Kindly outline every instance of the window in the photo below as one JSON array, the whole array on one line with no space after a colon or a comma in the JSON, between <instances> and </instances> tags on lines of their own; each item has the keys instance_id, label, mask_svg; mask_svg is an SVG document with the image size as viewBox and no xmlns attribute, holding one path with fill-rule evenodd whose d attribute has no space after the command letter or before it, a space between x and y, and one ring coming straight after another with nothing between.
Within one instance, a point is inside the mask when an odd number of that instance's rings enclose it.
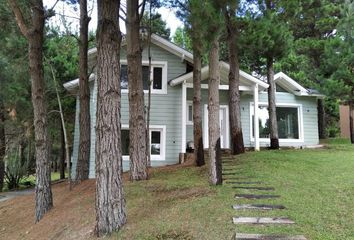
<instances>
[{"instance_id":1,"label":"window","mask_svg":"<svg viewBox=\"0 0 354 240\"><path fill-rule=\"evenodd\" d=\"M193 102L191 101L187 101L187 115L186 113L187 119L187 125L193 125Z\"/></svg>"},{"instance_id":2,"label":"window","mask_svg":"<svg viewBox=\"0 0 354 240\"><path fill-rule=\"evenodd\" d=\"M302 129L301 122L302 116L301 105L297 105L291 106L284 105L284 106L276 106L277 115L278 131L279 139L284 139L301 140L302 135L300 129ZM265 139L269 138L270 131L269 126L269 119L268 106L264 104L259 104L259 110L258 114L259 116L258 120L259 124L259 135L260 139ZM251 109L252 138L254 138L254 124L253 126L254 118L254 108L251 104Z\"/></svg>"},{"instance_id":3,"label":"window","mask_svg":"<svg viewBox=\"0 0 354 240\"><path fill-rule=\"evenodd\" d=\"M154 93L166 94L167 92L167 63L165 62L157 62L152 64L151 75L151 92ZM128 74L126 61L122 61L120 76L121 80L121 89L126 92L127 92L128 88ZM149 88L149 68L148 63L144 62L142 68L142 76L143 86L144 92L147 92Z\"/></svg>"},{"instance_id":4,"label":"window","mask_svg":"<svg viewBox=\"0 0 354 240\"><path fill-rule=\"evenodd\" d=\"M166 127L164 126L150 126L150 148L151 160L165 160L165 153L166 133ZM123 160L129 160L129 131L128 126L123 126L121 131L122 147Z\"/></svg>"}]
</instances>

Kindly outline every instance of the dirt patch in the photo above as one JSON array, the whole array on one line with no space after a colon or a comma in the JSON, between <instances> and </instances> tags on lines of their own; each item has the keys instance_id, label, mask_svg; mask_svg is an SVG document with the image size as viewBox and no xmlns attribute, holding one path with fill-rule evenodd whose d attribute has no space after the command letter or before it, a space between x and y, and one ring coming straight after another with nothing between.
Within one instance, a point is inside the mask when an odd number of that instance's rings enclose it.
<instances>
[{"instance_id":1,"label":"dirt patch","mask_svg":"<svg viewBox=\"0 0 354 240\"><path fill-rule=\"evenodd\" d=\"M52 186L54 206L44 217L39 223L34 224L34 193L26 196L19 196L15 198L4 202L0 202L0 239L60 239L95 239L94 233L95 219L95 180L88 180L74 186L70 192L67 182L58 183ZM144 199L140 194L136 200L133 194L127 194L127 203L131 205L128 210L128 222L125 228L133 228L142 220L158 214L162 210L164 206L172 206L177 202L196 197L204 196L214 193L206 187L192 187L194 188L154 186L155 184L146 181L147 186L152 186L146 191L151 195L148 199ZM170 231L163 234L152 236L158 239L193 239L188 237L188 233L181 231ZM151 176L156 175L172 173L186 167L179 165L170 166L153 169L149 169ZM144 182L136 183L129 183L129 174L124 172L123 177L125 186L135 189L140 189ZM147 209L142 212L141 209Z\"/></svg>"}]
</instances>

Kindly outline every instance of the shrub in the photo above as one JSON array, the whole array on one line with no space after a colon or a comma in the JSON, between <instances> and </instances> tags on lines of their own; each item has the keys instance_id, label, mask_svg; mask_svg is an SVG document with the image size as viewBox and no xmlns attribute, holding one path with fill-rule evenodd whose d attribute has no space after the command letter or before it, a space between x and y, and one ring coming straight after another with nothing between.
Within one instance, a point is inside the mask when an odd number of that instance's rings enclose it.
<instances>
[{"instance_id":1,"label":"shrub","mask_svg":"<svg viewBox=\"0 0 354 240\"><path fill-rule=\"evenodd\" d=\"M27 172L28 166L27 162L23 162L16 156L18 155L9 155L6 162L5 176L5 180L7 184L9 190L15 189L18 188L21 181L26 176Z\"/></svg>"}]
</instances>

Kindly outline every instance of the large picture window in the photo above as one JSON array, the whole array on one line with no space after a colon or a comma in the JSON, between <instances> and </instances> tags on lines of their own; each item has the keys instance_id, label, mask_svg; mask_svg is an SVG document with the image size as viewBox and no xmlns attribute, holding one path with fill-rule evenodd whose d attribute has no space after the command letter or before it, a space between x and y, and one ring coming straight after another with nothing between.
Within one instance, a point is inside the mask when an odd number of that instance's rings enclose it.
<instances>
[{"instance_id":1,"label":"large picture window","mask_svg":"<svg viewBox=\"0 0 354 240\"><path fill-rule=\"evenodd\" d=\"M151 75L151 82L152 80L151 89L152 93L159 93L166 94L167 92L167 63L162 63L158 64L154 63L156 64L152 64ZM121 80L121 88L123 92L128 90L128 76L127 65L123 60L123 64L121 66L120 78ZM142 70L142 74L143 88L145 92L147 92L149 88L149 66L144 63L143 62Z\"/></svg>"},{"instance_id":2,"label":"large picture window","mask_svg":"<svg viewBox=\"0 0 354 240\"><path fill-rule=\"evenodd\" d=\"M301 105L292 106L288 106L284 105L285 106L277 106L276 109L277 116L278 130L279 139L288 139L301 140L301 127L302 129L301 122ZM270 132L268 106L264 104L260 104L259 107L258 117L259 127L259 135L260 139L269 139ZM251 115L252 123L251 121L252 131L252 138L254 138L254 107L255 106L251 105Z\"/></svg>"},{"instance_id":3,"label":"large picture window","mask_svg":"<svg viewBox=\"0 0 354 240\"><path fill-rule=\"evenodd\" d=\"M166 132L166 127L164 126L150 126L150 148L151 160L165 160ZM121 132L122 148L123 160L128 160L129 158L129 130L128 126L123 126Z\"/></svg>"}]
</instances>

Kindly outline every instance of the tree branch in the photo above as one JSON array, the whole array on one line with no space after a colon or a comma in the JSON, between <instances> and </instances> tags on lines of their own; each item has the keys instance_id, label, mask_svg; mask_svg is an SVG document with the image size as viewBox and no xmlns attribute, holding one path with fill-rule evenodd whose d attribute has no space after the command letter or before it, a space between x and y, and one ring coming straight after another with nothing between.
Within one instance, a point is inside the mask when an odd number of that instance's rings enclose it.
<instances>
[{"instance_id":1,"label":"tree branch","mask_svg":"<svg viewBox=\"0 0 354 240\"><path fill-rule=\"evenodd\" d=\"M142 4L141 2L141 10L139 16L139 21L140 23L142 19L144 14L146 4L146 0L143 0Z\"/></svg>"},{"instance_id":2,"label":"tree branch","mask_svg":"<svg viewBox=\"0 0 354 240\"><path fill-rule=\"evenodd\" d=\"M8 0L9 5L15 16L16 20L17 23L20 29L20 30L24 36L28 39L29 37L29 31L27 26L26 25L25 20L23 16L22 12L17 3L17 0Z\"/></svg>"}]
</instances>

